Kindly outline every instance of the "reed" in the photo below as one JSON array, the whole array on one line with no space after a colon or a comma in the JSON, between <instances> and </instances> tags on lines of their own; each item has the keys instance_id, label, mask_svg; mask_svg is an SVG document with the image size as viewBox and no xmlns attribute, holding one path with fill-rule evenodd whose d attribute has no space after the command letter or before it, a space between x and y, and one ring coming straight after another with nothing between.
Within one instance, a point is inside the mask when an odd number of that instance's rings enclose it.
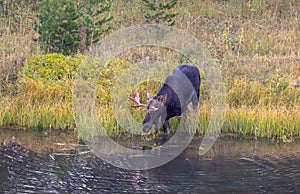
<instances>
[{"instance_id":1,"label":"reed","mask_svg":"<svg viewBox=\"0 0 300 194\"><path fill-rule=\"evenodd\" d=\"M28 128L53 129L70 129L74 128L74 125L71 106L68 104L48 104L44 103L34 104L25 104L18 99L6 98L1 98L2 103L6 105L6 108L1 108L0 119L1 126L16 126L24 128Z\"/></svg>"},{"instance_id":2,"label":"reed","mask_svg":"<svg viewBox=\"0 0 300 194\"><path fill-rule=\"evenodd\" d=\"M284 107L272 108L267 109L258 107L254 108L249 108L244 107L240 108L229 109L227 112L225 124L223 128L224 132L228 132L238 134L247 135L251 135L257 137L263 137L272 139L276 139L286 141L291 140L295 137L299 137L299 126L300 122L299 118L299 107L287 108Z\"/></svg>"}]
</instances>

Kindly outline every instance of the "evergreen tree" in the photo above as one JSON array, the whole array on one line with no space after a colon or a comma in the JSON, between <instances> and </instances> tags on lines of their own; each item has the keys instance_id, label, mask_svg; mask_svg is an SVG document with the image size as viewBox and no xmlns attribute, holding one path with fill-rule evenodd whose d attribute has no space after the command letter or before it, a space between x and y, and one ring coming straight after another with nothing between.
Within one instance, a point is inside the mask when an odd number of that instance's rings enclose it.
<instances>
[{"instance_id":1,"label":"evergreen tree","mask_svg":"<svg viewBox=\"0 0 300 194\"><path fill-rule=\"evenodd\" d=\"M80 39L78 33L79 24L77 21L80 16L77 5L71 0L62 0L64 1L56 0L43 0L41 3L41 8L40 12L38 16L39 21L35 23L35 29L39 34L39 40L41 44L41 48L46 52L56 52L66 54L70 54L75 52L79 44Z\"/></svg>"},{"instance_id":2,"label":"evergreen tree","mask_svg":"<svg viewBox=\"0 0 300 194\"><path fill-rule=\"evenodd\" d=\"M86 31L86 45L87 47L94 44L98 42L100 37L103 33L108 32L111 28L110 26L104 27L103 28L104 24L112 20L112 17L101 17L103 13L109 11L110 7L111 6L106 3L109 1L101 0L83 0L81 3L81 11L83 14L82 22L80 27Z\"/></svg>"},{"instance_id":3,"label":"evergreen tree","mask_svg":"<svg viewBox=\"0 0 300 194\"><path fill-rule=\"evenodd\" d=\"M179 0L163 0L165 1L159 0L142 0L147 8L149 9L149 12L145 14L146 21L150 23L154 21L157 24L165 23L170 26L174 25L175 23L174 17L178 14L176 13L172 13L171 10L173 8L177 5L178 1Z\"/></svg>"},{"instance_id":4,"label":"evergreen tree","mask_svg":"<svg viewBox=\"0 0 300 194\"><path fill-rule=\"evenodd\" d=\"M101 17L103 13L109 10L109 6L103 6L105 0L92 0L78 1L78 2L71 0L42 0L39 14L37 15L38 20L35 24L35 29L39 35L38 41L40 42L42 50L47 53L51 52L62 53L66 55L72 55L79 51L83 53L85 49L94 43L98 42L101 35L111 28L103 28L103 24L110 21L112 17Z\"/></svg>"}]
</instances>

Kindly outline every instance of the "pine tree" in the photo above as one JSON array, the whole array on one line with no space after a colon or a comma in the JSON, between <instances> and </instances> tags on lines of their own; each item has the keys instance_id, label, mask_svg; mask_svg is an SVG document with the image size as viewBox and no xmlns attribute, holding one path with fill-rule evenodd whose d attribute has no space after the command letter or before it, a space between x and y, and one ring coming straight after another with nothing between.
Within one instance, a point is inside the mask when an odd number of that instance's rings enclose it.
<instances>
[{"instance_id":1,"label":"pine tree","mask_svg":"<svg viewBox=\"0 0 300 194\"><path fill-rule=\"evenodd\" d=\"M170 26L173 26L175 23L174 17L179 14L177 13L172 13L171 10L173 8L177 5L178 1L179 0L167 0L169 1L163 0L142 0L147 8L149 9L149 12L145 14L145 17L148 23L150 23L154 21L156 24L160 24L165 23Z\"/></svg>"},{"instance_id":2,"label":"pine tree","mask_svg":"<svg viewBox=\"0 0 300 194\"><path fill-rule=\"evenodd\" d=\"M37 16L38 20L35 24L35 29L39 35L38 41L40 42L42 50L47 53L62 53L66 55L72 55L79 51L83 53L86 48L95 43L98 42L101 35L109 30L109 27L104 28L103 25L111 20L111 17L102 17L103 13L109 10L109 6L107 6L103 3L106 0L85 0L77 2L72 0L42 0L41 5L40 12Z\"/></svg>"},{"instance_id":3,"label":"pine tree","mask_svg":"<svg viewBox=\"0 0 300 194\"><path fill-rule=\"evenodd\" d=\"M66 55L74 53L79 44L79 37L78 32L79 24L77 21L80 16L76 3L71 0L66 0L62 1L58 0L45 0L41 2L41 9L38 15L38 19L39 21L35 23L35 29L39 34L39 39L41 46L42 50L46 52L56 52L66 54Z\"/></svg>"},{"instance_id":4,"label":"pine tree","mask_svg":"<svg viewBox=\"0 0 300 194\"><path fill-rule=\"evenodd\" d=\"M108 32L111 28L110 26L104 27L102 26L113 19L112 18L111 16L107 17L101 17L103 13L109 11L110 7L110 5L104 3L108 1L102 0L85 0L81 2L81 11L83 14L83 20L81 26L81 27L85 28L86 32L86 45L87 47L93 45L93 44L98 42L101 35L104 33Z\"/></svg>"}]
</instances>

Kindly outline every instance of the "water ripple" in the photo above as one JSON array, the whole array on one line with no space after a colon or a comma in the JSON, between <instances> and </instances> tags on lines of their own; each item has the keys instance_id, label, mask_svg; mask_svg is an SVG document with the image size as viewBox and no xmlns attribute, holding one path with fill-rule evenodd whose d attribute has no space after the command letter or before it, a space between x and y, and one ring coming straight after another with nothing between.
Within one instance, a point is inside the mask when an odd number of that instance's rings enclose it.
<instances>
[{"instance_id":1,"label":"water ripple","mask_svg":"<svg viewBox=\"0 0 300 194\"><path fill-rule=\"evenodd\" d=\"M260 155L242 152L234 155L233 152L225 152L222 147L222 154L217 154L215 149L213 155L200 157L195 150L191 148L169 163L158 168L142 171L128 171L114 167L104 162L90 153L85 154L59 155L53 155L53 159L49 153L39 154L29 150L19 144L15 143L10 145L5 146L0 149L0 192L9 193L125 193L194 193L202 192L231 193L266 193L273 192L277 193L294 192L299 192L300 186L300 154L294 151L275 156L270 154ZM224 141L224 146L231 143ZM236 144L230 149L234 149L237 145Z\"/></svg>"}]
</instances>

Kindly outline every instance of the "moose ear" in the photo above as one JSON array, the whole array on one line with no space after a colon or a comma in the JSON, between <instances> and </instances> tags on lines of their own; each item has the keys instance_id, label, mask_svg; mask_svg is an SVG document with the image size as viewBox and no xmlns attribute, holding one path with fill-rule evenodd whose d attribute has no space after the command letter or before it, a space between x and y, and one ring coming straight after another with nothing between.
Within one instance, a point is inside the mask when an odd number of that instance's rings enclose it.
<instances>
[{"instance_id":1,"label":"moose ear","mask_svg":"<svg viewBox=\"0 0 300 194\"><path fill-rule=\"evenodd\" d=\"M167 100L167 94L163 95L160 95L158 98L159 102L160 101L164 106Z\"/></svg>"}]
</instances>

